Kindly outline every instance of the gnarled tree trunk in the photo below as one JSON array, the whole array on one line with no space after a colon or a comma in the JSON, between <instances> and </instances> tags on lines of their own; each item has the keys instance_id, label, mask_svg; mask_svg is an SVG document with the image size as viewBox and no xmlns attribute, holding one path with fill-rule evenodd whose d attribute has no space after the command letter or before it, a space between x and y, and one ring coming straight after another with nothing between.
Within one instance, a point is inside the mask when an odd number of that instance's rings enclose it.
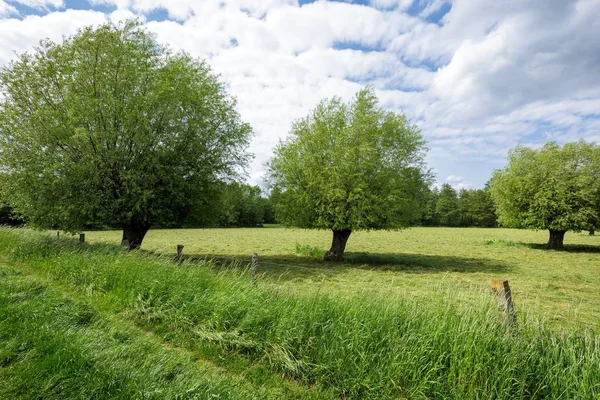
<instances>
[{"instance_id":1,"label":"gnarled tree trunk","mask_svg":"<svg viewBox=\"0 0 600 400\"><path fill-rule=\"evenodd\" d=\"M343 256L347 241L351 233L351 230L333 230L333 238L330 250L325 253L324 260L327 261L338 261L338 262L343 260Z\"/></svg>"},{"instance_id":2,"label":"gnarled tree trunk","mask_svg":"<svg viewBox=\"0 0 600 400\"><path fill-rule=\"evenodd\" d=\"M547 244L547 247L551 249L562 249L563 247L563 242L566 231L549 230L549 240Z\"/></svg>"},{"instance_id":3,"label":"gnarled tree trunk","mask_svg":"<svg viewBox=\"0 0 600 400\"><path fill-rule=\"evenodd\" d=\"M144 238L150 227L150 225L146 224L129 224L123 226L123 239L128 240L129 250L139 249L142 243Z\"/></svg>"}]
</instances>

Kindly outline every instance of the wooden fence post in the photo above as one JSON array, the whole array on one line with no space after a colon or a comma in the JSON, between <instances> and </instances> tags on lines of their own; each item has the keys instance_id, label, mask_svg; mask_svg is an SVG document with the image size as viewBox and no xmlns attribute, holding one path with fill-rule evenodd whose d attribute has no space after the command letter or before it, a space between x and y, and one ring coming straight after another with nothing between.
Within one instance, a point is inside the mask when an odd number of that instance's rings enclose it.
<instances>
[{"instance_id":1,"label":"wooden fence post","mask_svg":"<svg viewBox=\"0 0 600 400\"><path fill-rule=\"evenodd\" d=\"M512 293L509 284L508 280L492 280L492 289L496 296L500 305L503 310L507 323L511 326L516 326L516 315L512 298Z\"/></svg>"},{"instance_id":2,"label":"wooden fence post","mask_svg":"<svg viewBox=\"0 0 600 400\"><path fill-rule=\"evenodd\" d=\"M183 251L184 245L177 245L177 255L178 257L182 257L183 253Z\"/></svg>"},{"instance_id":3,"label":"wooden fence post","mask_svg":"<svg viewBox=\"0 0 600 400\"><path fill-rule=\"evenodd\" d=\"M252 257L252 276L255 283L257 279L258 269L258 254L256 253L254 253Z\"/></svg>"},{"instance_id":4,"label":"wooden fence post","mask_svg":"<svg viewBox=\"0 0 600 400\"><path fill-rule=\"evenodd\" d=\"M79 241L80 243L84 243L85 241L85 233L80 233L79 237Z\"/></svg>"}]
</instances>

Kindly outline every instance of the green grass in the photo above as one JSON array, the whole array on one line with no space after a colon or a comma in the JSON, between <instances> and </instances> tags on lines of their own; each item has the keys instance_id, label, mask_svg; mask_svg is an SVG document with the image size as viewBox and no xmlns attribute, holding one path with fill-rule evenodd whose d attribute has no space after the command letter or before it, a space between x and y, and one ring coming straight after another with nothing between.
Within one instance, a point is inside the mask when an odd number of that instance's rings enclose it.
<instances>
[{"instance_id":1,"label":"green grass","mask_svg":"<svg viewBox=\"0 0 600 400\"><path fill-rule=\"evenodd\" d=\"M425 301L442 288L458 293L464 297L490 289L490 279L503 278L509 280L518 310L543 315L545 319L559 329L583 327L600 328L600 235L591 237L584 233L567 233L565 239L566 251L549 251L542 246L547 240L547 232L504 229L451 228L415 228L398 232L360 232L351 234L347 248L347 262L337 265L322 262L321 258L331 240L331 232L290 229L275 227L250 229L216 229L150 230L142 248L165 254L175 254L176 244L185 244L184 255L228 261L236 258L246 265L255 251L260 256L260 270L265 280L280 290L298 294L327 293L338 296L374 293L394 299L416 297ZM86 233L89 243L120 243L121 233L116 231Z\"/></svg>"},{"instance_id":2,"label":"green grass","mask_svg":"<svg viewBox=\"0 0 600 400\"><path fill-rule=\"evenodd\" d=\"M340 281L330 286L303 275L293 279L277 279L273 270L254 285L246 265L189 261L174 263L172 257L123 251L115 246L86 245L27 231L1 230L0 249L5 265L0 272L0 397L17 398L170 398L210 398L371 398L375 399L396 398L519 398L594 399L600 397L600 338L597 332L573 328L559 333L534 314L521 310L518 329L506 327L489 291L455 291L452 286L429 284L434 291L423 298L418 291L390 298L390 292L372 287L353 293L343 287L344 272L337 271ZM413 255L405 266L390 264L397 256L368 256L351 254L353 262L336 268L347 273L420 275L409 268L439 268L436 257ZM327 268L309 257L291 254L286 259L301 259L307 269ZM363 264L374 260L382 262L369 270ZM262 233L278 232L280 240L286 231L265 229ZM293 284L308 290L290 290ZM428 259L431 264L411 265ZM299 247L300 253L311 249Z\"/></svg>"},{"instance_id":3,"label":"green grass","mask_svg":"<svg viewBox=\"0 0 600 400\"><path fill-rule=\"evenodd\" d=\"M0 397L4 399L33 398L78 398L93 399L106 398L121 399L144 398L149 399L206 398L214 397L237 399L263 398L243 385L197 364L190 355L166 349L160 342L143 336L125 323L115 323L102 317L95 308L87 303L68 298L36 279L5 267L0 267L1 282L0 287Z\"/></svg>"}]
</instances>

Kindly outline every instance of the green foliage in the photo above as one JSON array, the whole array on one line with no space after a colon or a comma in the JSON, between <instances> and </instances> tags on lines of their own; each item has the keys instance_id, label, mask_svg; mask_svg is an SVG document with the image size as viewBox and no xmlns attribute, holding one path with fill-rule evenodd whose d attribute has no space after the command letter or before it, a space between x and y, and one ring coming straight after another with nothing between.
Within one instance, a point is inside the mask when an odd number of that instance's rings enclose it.
<instances>
[{"instance_id":1,"label":"green foliage","mask_svg":"<svg viewBox=\"0 0 600 400\"><path fill-rule=\"evenodd\" d=\"M500 223L508 227L546 229L555 231L584 230L600 225L600 146L580 141L560 146L553 142L548 143L540 149L533 149L523 146L519 146L509 152L507 167L494 172L490 185L491 194L496 205Z\"/></svg>"},{"instance_id":2,"label":"green foliage","mask_svg":"<svg viewBox=\"0 0 600 400\"><path fill-rule=\"evenodd\" d=\"M421 218L416 223L424 226L477 227L497 227L496 220L495 208L488 188L482 189L461 189L458 193L450 185L444 184L441 191L435 187L424 192L421 203L423 210Z\"/></svg>"},{"instance_id":3,"label":"green foliage","mask_svg":"<svg viewBox=\"0 0 600 400\"><path fill-rule=\"evenodd\" d=\"M459 215L458 195L454 188L448 184L443 184L439 193L436 205L436 209L437 219L442 226L458 226L460 221Z\"/></svg>"},{"instance_id":4,"label":"green foliage","mask_svg":"<svg viewBox=\"0 0 600 400\"><path fill-rule=\"evenodd\" d=\"M190 376L189 363L182 361L179 374L168 373L173 362L160 363L156 368L147 368L168 347L174 352L187 352L194 358L208 358L228 369L232 360L248 360L249 369L262 367L262 382L268 385L281 376L286 377L282 385L300 387L312 398L437 398L592 399L600 395L600 337L591 331L553 332L538 321L529 321L521 312L518 331L506 329L491 294L483 292L476 303L464 303L444 291L427 303L415 300L390 302L378 295L339 297L321 294L289 295L261 284L253 284L249 274L223 269L219 272L185 263L175 269L169 260L103 247L90 247L25 232L2 230L0 234L0 251L11 266L62 292L64 296L81 298L84 304L56 309L43 301L35 303L35 293L44 292L40 287L24 296L1 280L2 294L0 308L13 324L20 322L8 311L17 304L26 317L28 329L15 329L0 318L2 329L12 329L21 336L47 329L49 333L68 334L69 351L54 356L52 351L32 352L45 363L29 364L30 376L53 384L31 386L32 396L39 394L38 387L53 388L53 397L66 398L77 397L76 382L84 389L118 390L101 382L119 382L126 391L124 395L137 393L135 382L149 376L152 387L163 388L165 396L175 390L156 378L165 374L178 377L176 383L184 384ZM164 346L141 350L137 354L121 344L141 341L140 335L134 333L129 341L120 334L111 342L98 324L102 314L119 324L130 322L143 332L151 332ZM65 361L59 365L65 373L49 375L42 367L51 363L53 358ZM88 375L90 350L98 362L97 374ZM83 341L76 336L86 327L96 327ZM224 390L220 379L204 387ZM247 370L242 371L246 380L257 379ZM120 368L130 356L132 361L127 369ZM146 362L142 356L148 352L154 357ZM0 380L0 384L10 387L13 381ZM22 387L22 395L27 396L27 387ZM279 398L293 398L284 392ZM257 397L266 399L265 393L257 393ZM223 375L233 383L227 370ZM115 368L109 370L110 362L114 360ZM30 309L20 305L28 302Z\"/></svg>"},{"instance_id":5,"label":"green foliage","mask_svg":"<svg viewBox=\"0 0 600 400\"><path fill-rule=\"evenodd\" d=\"M308 257L312 259L319 260L321 259L323 254L324 250L320 248L307 245L304 245L296 244L295 251L295 253L299 255Z\"/></svg>"},{"instance_id":6,"label":"green foliage","mask_svg":"<svg viewBox=\"0 0 600 400\"><path fill-rule=\"evenodd\" d=\"M221 200L219 208L219 225L225 227L251 227L263 224L265 212L265 208L267 200L262 197L260 187L234 182L226 185L222 190Z\"/></svg>"},{"instance_id":7,"label":"green foliage","mask_svg":"<svg viewBox=\"0 0 600 400\"><path fill-rule=\"evenodd\" d=\"M438 215L436 211L436 206L438 201L439 195L439 190L437 187L433 187L433 189L428 189L423 192L422 203L421 201L422 209L422 213L420 221L423 226L438 226L439 224Z\"/></svg>"},{"instance_id":8,"label":"green foliage","mask_svg":"<svg viewBox=\"0 0 600 400\"><path fill-rule=\"evenodd\" d=\"M0 203L0 225L18 226L24 224L24 219L14 213L14 209L10 206L5 204L4 205Z\"/></svg>"},{"instance_id":9,"label":"green foliage","mask_svg":"<svg viewBox=\"0 0 600 400\"><path fill-rule=\"evenodd\" d=\"M404 115L386 111L378 106L373 89L363 89L356 96L353 102L346 104L338 98L323 100L310 114L307 118L296 121L293 125L288 139L278 145L270 165L270 177L273 187L277 219L285 224L306 228L345 230L391 229L404 227L419 214L418 196L425 189L429 176L423 165L424 142L417 126L409 124Z\"/></svg>"},{"instance_id":10,"label":"green foliage","mask_svg":"<svg viewBox=\"0 0 600 400\"><path fill-rule=\"evenodd\" d=\"M496 218L495 209L489 189L471 189L473 190L462 189L458 195L459 226L492 227L496 226Z\"/></svg>"},{"instance_id":11,"label":"green foliage","mask_svg":"<svg viewBox=\"0 0 600 400\"><path fill-rule=\"evenodd\" d=\"M270 195L268 198L262 197L261 200L263 207L264 212L263 221L266 224L276 224L277 222L272 199Z\"/></svg>"},{"instance_id":12,"label":"green foliage","mask_svg":"<svg viewBox=\"0 0 600 400\"><path fill-rule=\"evenodd\" d=\"M483 243L488 246L493 246L514 247L522 247L527 245L523 243L520 243L508 240L499 239L495 239L493 240L487 240Z\"/></svg>"},{"instance_id":13,"label":"green foliage","mask_svg":"<svg viewBox=\"0 0 600 400\"><path fill-rule=\"evenodd\" d=\"M219 181L236 175L247 162L246 149L252 129L241 121L232 98L227 95L225 88L205 63L182 53L173 53L159 44L140 22L128 22L121 25L105 24L96 28L88 27L58 44L43 39L33 53L23 53L0 70L0 140L3 192L6 200L35 225L74 231L91 224L120 227L125 225L140 226L180 224L194 214L201 214L211 200L215 186Z\"/></svg>"}]
</instances>

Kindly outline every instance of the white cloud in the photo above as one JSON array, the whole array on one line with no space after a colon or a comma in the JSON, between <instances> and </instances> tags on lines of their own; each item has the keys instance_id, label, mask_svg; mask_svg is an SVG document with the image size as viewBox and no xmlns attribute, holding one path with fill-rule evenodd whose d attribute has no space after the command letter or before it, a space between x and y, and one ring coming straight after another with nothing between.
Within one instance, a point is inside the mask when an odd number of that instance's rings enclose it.
<instances>
[{"instance_id":1,"label":"white cloud","mask_svg":"<svg viewBox=\"0 0 600 400\"><path fill-rule=\"evenodd\" d=\"M91 11L73 10L67 10L64 12L55 12L42 16L29 15L21 20L12 18L1 20L0 29L0 65L2 65L14 57L14 52L20 53L32 49L32 47L38 44L40 39L47 38L57 42L61 40L64 35L70 35L75 33L77 29L89 25L94 25L102 23L106 21L106 17L103 13Z\"/></svg>"},{"instance_id":2,"label":"white cloud","mask_svg":"<svg viewBox=\"0 0 600 400\"><path fill-rule=\"evenodd\" d=\"M456 50L449 64L439 70L432 89L444 102L447 121L482 117L507 113L532 102L544 99L555 99L578 95L579 91L599 87L600 77L596 69L600 62L600 42L595 38L600 37L600 3L592 10L587 7L576 7L580 3L555 1L548 7L533 8L534 2L528 2L531 8L507 17L497 23L490 33L476 40L464 40Z\"/></svg>"},{"instance_id":3,"label":"white cloud","mask_svg":"<svg viewBox=\"0 0 600 400\"><path fill-rule=\"evenodd\" d=\"M434 13L439 11L445 4L449 3L450 2L446 0L434 0L426 4L425 8L421 11L420 16L424 17L428 17Z\"/></svg>"},{"instance_id":4,"label":"white cloud","mask_svg":"<svg viewBox=\"0 0 600 400\"><path fill-rule=\"evenodd\" d=\"M143 16L141 17L137 15L129 10L123 9L118 9L110 13L109 18L111 22L116 23L122 22L134 19L139 19L143 21L146 19Z\"/></svg>"},{"instance_id":5,"label":"white cloud","mask_svg":"<svg viewBox=\"0 0 600 400\"><path fill-rule=\"evenodd\" d=\"M48 7L59 8L64 7L64 0L11 0L12 3L18 5L22 5L33 8L38 9L47 9Z\"/></svg>"},{"instance_id":6,"label":"white cloud","mask_svg":"<svg viewBox=\"0 0 600 400\"><path fill-rule=\"evenodd\" d=\"M7 17L18 10L0 0L0 66L14 56L13 52L29 49L45 36L57 41L82 26L146 15L157 10L164 10L173 20L147 22L148 28L157 33L158 39L176 49L207 60L236 97L242 117L253 125L256 135L251 148L256 155L251 172L251 182L259 183L274 145L288 133L292 120L305 116L321 98L337 95L349 100L365 83L375 86L382 107L403 112L421 128L430 149L428 161L441 177L462 178L452 183L457 187L481 187L494 168L502 166L507 150L519 143L537 145L546 140L570 141L579 139L600 140L600 76L597 72L600 58L600 3L596 0L479 0L452 0L451 9L438 24L425 19L445 4L444 0L415 0L422 11L420 16L407 15L413 0L370 0L370 6L331 1L319 1L299 6L297 0L211 0L190 2L186 0L89 0L117 8L106 15L100 12L67 10L19 19ZM26 3L60 7L61 0L21 0Z\"/></svg>"},{"instance_id":7,"label":"white cloud","mask_svg":"<svg viewBox=\"0 0 600 400\"><path fill-rule=\"evenodd\" d=\"M473 185L466 181L463 177L454 175L451 175L446 178L445 183L449 184L451 186L456 190L459 191L463 189L472 189Z\"/></svg>"},{"instance_id":8,"label":"white cloud","mask_svg":"<svg viewBox=\"0 0 600 400\"><path fill-rule=\"evenodd\" d=\"M11 15L15 15L19 13L15 7L8 4L4 1L0 0L0 18L3 18Z\"/></svg>"},{"instance_id":9,"label":"white cloud","mask_svg":"<svg viewBox=\"0 0 600 400\"><path fill-rule=\"evenodd\" d=\"M373 7L386 10L394 9L405 10L411 6L415 0L370 0L369 3Z\"/></svg>"}]
</instances>

